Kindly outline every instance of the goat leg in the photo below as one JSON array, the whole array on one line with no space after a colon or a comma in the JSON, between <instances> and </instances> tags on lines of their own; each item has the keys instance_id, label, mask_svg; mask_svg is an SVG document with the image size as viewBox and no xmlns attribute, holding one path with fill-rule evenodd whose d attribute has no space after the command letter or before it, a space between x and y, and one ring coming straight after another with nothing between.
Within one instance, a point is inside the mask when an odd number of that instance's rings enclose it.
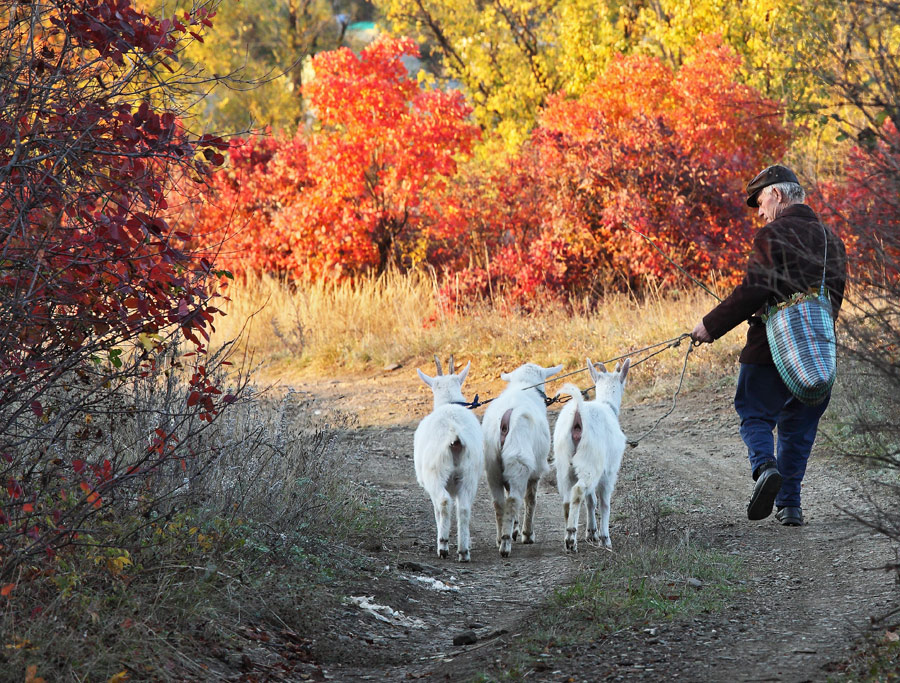
<instances>
[{"instance_id":1,"label":"goat leg","mask_svg":"<svg viewBox=\"0 0 900 683\"><path fill-rule=\"evenodd\" d=\"M503 512L503 534L501 535L500 550L500 555L507 558L510 554L512 545L512 539L511 535L515 520L519 516L521 508L521 498L511 493L506 499Z\"/></svg>"},{"instance_id":2,"label":"goat leg","mask_svg":"<svg viewBox=\"0 0 900 683\"><path fill-rule=\"evenodd\" d=\"M534 536L533 521L535 512L536 496L538 481L537 479L532 479L528 481L524 501L525 511L522 542L525 544L533 544L535 541Z\"/></svg>"},{"instance_id":3,"label":"goat leg","mask_svg":"<svg viewBox=\"0 0 900 683\"><path fill-rule=\"evenodd\" d=\"M434 502L434 508L437 531L437 553L442 559L446 559L449 555L450 510L451 503L449 498L446 494Z\"/></svg>"},{"instance_id":4,"label":"goat leg","mask_svg":"<svg viewBox=\"0 0 900 683\"><path fill-rule=\"evenodd\" d=\"M577 551L577 532L579 521L581 506L584 499L584 489L583 485L580 481L571 489L571 498L566 529L566 551L576 553Z\"/></svg>"},{"instance_id":5,"label":"goat leg","mask_svg":"<svg viewBox=\"0 0 900 683\"><path fill-rule=\"evenodd\" d=\"M585 497L586 505L586 518L585 541L592 543L598 543L600 540L600 535L598 531L596 513L597 499L596 492L588 492Z\"/></svg>"}]
</instances>

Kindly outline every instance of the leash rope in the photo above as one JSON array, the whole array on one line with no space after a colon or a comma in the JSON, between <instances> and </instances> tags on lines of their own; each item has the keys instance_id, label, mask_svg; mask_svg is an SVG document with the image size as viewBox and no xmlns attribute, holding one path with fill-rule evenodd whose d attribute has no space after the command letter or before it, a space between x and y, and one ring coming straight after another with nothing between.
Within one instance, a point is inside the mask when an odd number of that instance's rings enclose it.
<instances>
[{"instance_id":1,"label":"leash rope","mask_svg":"<svg viewBox=\"0 0 900 683\"><path fill-rule=\"evenodd\" d=\"M668 349L679 346L683 340L690 337L690 333L684 333L678 336L616 357L601 361L603 365L654 349L658 349L631 364L633 368ZM558 403L566 403L572 397L560 397L559 392L551 398L546 396L542 389L546 382L542 382L522 389L525 390L537 388L543 397L546 407ZM455 405L460 405L467 408L474 409L490 403L494 398L481 401L477 393L471 402L456 401L451 403ZM555 381L587 371L586 367L546 380ZM595 384L581 391L582 395L586 397ZM684 368L681 375L683 381Z\"/></svg>"},{"instance_id":2,"label":"leash rope","mask_svg":"<svg viewBox=\"0 0 900 683\"><path fill-rule=\"evenodd\" d=\"M639 442L655 430L661 422L664 419L674 412L677 404L677 398L682 387L684 378L686 371L689 357L693 349L697 342L693 342L688 345L684 360L683 366L679 380L678 386L672 398L672 403L670 409L663 415L658 418L651 428L635 440L628 441L628 445L633 448L637 446Z\"/></svg>"},{"instance_id":3,"label":"leash rope","mask_svg":"<svg viewBox=\"0 0 900 683\"><path fill-rule=\"evenodd\" d=\"M636 351L603 361L602 365L615 361L659 347L663 347L631 364L632 368L663 352L669 348L673 348L679 346L684 339L690 337L690 333L683 333L677 337L652 345L636 350ZM555 403L564 403L571 399L571 397L560 397L558 392L554 397L545 400L546 405L549 406ZM553 381L567 377L588 370L584 368L547 381ZM581 391L583 397L587 397L589 391L597 385L593 385Z\"/></svg>"}]
</instances>

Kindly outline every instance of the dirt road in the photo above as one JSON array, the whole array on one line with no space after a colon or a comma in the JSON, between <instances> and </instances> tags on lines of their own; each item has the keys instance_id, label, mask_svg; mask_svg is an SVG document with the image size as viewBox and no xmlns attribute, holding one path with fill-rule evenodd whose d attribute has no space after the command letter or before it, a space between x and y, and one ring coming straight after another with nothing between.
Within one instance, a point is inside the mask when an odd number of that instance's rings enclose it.
<instances>
[{"instance_id":1,"label":"dirt road","mask_svg":"<svg viewBox=\"0 0 900 683\"><path fill-rule=\"evenodd\" d=\"M745 588L724 611L647 625L614 633L596 646L576 653L548 652L548 665L527 672L529 680L824 681L837 670L871 619L899 601L892 574L873 570L894 557L885 539L864 532L837 508L865 505L859 491L859 467L852 473L840 459L814 452L803 490L806 527L785 529L772 519L748 523L745 510L752 483L731 403L731 386L725 380L703 392L679 396L677 410L626 454L613 503L612 546L616 550L616 500L638 484L666 501L684 534L741 559L748 573ZM312 383L297 387L324 410L337 402L359 418L359 429L350 437L354 478L380 495L383 510L399 521L400 532L384 548L374 552L380 568L345 590L357 601L336 615L322 615L332 636L316 645L322 678L333 680L472 680L479 672L498 678L497 659L551 592L605 551L584 545L577 556L564 554L559 496L551 482L541 482L537 501L536 544L514 546L511 558L501 559L494 545L493 514L483 479L473 514L471 564L436 557L431 502L415 482L412 460L413 430L431 407L431 395L408 368L363 379ZM644 433L668 408L672 399L635 402L626 391L621 420L630 439ZM467 387L468 394L496 395L503 387ZM451 557L455 557L455 528L451 536ZM453 645L463 635L474 643Z\"/></svg>"}]
</instances>

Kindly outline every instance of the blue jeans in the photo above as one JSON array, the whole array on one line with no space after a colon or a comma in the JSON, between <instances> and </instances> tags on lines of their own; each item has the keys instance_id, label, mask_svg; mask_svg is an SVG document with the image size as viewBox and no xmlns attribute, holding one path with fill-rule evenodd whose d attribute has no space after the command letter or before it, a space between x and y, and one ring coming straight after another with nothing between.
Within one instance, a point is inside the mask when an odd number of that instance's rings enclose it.
<instances>
[{"instance_id":1,"label":"blue jeans","mask_svg":"<svg viewBox=\"0 0 900 683\"><path fill-rule=\"evenodd\" d=\"M774 460L784 480L775 500L776 506L801 506L800 489L816 434L818 423L830 400L830 394L821 404L814 406L805 405L794 397L781 379L775 366L741 363L734 405L741 420L740 434L747 447L752 472L761 464ZM775 449L773 433L777 426L777 455Z\"/></svg>"}]
</instances>

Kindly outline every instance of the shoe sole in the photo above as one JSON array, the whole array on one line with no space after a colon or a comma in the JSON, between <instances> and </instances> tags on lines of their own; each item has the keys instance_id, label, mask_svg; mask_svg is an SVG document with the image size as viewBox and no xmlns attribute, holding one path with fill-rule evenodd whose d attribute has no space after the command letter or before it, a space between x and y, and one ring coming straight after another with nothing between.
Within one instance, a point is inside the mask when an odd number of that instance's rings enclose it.
<instances>
[{"instance_id":1,"label":"shoe sole","mask_svg":"<svg viewBox=\"0 0 900 683\"><path fill-rule=\"evenodd\" d=\"M776 519L784 526L798 527L804 525L804 521L802 516L792 516L781 515L780 513L776 513Z\"/></svg>"},{"instance_id":2,"label":"shoe sole","mask_svg":"<svg viewBox=\"0 0 900 683\"><path fill-rule=\"evenodd\" d=\"M775 499L781 487L782 481L782 476L776 471L768 470L762 474L773 472L764 479L760 488L754 491L747 509L747 515L749 520L756 521L764 519L772 513Z\"/></svg>"}]
</instances>

